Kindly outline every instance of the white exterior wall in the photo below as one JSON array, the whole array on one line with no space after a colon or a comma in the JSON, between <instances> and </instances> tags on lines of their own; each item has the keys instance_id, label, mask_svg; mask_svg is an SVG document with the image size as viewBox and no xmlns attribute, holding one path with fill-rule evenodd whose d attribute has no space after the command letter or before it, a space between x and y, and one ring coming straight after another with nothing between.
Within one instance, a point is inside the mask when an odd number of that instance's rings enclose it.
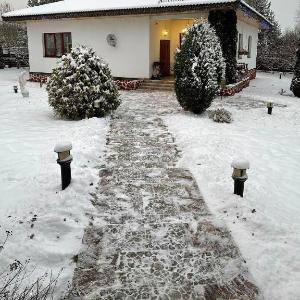
<instances>
[{"instance_id":1,"label":"white exterior wall","mask_svg":"<svg viewBox=\"0 0 300 300\"><path fill-rule=\"evenodd\" d=\"M153 62L160 60L160 40L170 40L170 53L171 73L173 73L174 59L176 51L179 46L179 35L182 31L184 29L193 24L195 20L206 21L208 17L208 12L204 11L202 11L195 13L191 13L174 14L159 16L151 16L151 27L150 34L151 38L150 47L150 65L151 71ZM166 35L162 34L165 31L169 33Z\"/></svg>"},{"instance_id":2,"label":"white exterior wall","mask_svg":"<svg viewBox=\"0 0 300 300\"><path fill-rule=\"evenodd\" d=\"M243 35L243 48L247 50L248 48L248 37L252 35L252 41L251 58L248 58L247 55L243 55L241 59L240 60L237 55L237 61L239 63L244 63L248 64L248 69L251 69L256 68L257 47L258 43L258 27L253 24L249 24L240 20L239 19L237 23L237 27L238 33L244 34ZM237 43L237 53L238 51L239 43L238 45Z\"/></svg>"},{"instance_id":3,"label":"white exterior wall","mask_svg":"<svg viewBox=\"0 0 300 300\"><path fill-rule=\"evenodd\" d=\"M57 58L48 58L44 57L44 50L43 33L68 32L72 32L72 46L82 44L93 48L109 65L112 71L112 75L116 77L141 78L149 78L149 67L150 61L149 57L150 47L150 16L132 17L111 17L95 18L77 19L55 20L31 21L27 23L29 47L30 69L31 72L38 72L51 73L57 62ZM117 47L109 46L106 40L106 36L111 33L116 35L117 39Z\"/></svg>"}]
</instances>

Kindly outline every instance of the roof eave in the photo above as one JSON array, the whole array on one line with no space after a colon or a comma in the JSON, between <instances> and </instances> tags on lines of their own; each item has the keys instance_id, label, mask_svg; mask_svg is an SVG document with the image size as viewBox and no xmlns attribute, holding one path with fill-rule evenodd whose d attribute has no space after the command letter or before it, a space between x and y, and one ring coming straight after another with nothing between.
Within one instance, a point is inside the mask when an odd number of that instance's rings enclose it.
<instances>
[{"instance_id":1,"label":"roof eave","mask_svg":"<svg viewBox=\"0 0 300 300\"><path fill-rule=\"evenodd\" d=\"M71 12L64 13L42 14L37 15L15 16L3 16L3 21L13 22L30 21L34 20L55 19L76 18L89 17L112 16L121 16L155 14L159 13L180 12L184 12L193 11L199 9L209 9L213 6L214 8L221 9L236 9L237 7L236 2L229 3L207 4L181 5L183 6L170 6L156 7L140 8L118 9L107 10L93 11Z\"/></svg>"},{"instance_id":2,"label":"roof eave","mask_svg":"<svg viewBox=\"0 0 300 300\"><path fill-rule=\"evenodd\" d=\"M243 0L239 0L239 4L240 8L243 7L245 7L252 11L256 16L259 21L264 22L270 27L272 27L275 25L269 21L265 16L258 12L258 11L248 4Z\"/></svg>"}]
</instances>

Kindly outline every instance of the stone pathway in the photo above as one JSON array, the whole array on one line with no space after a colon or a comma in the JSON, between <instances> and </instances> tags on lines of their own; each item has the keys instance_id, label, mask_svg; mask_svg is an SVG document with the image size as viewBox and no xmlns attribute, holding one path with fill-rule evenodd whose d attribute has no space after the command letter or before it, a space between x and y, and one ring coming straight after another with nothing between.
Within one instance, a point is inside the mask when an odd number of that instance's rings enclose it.
<instances>
[{"instance_id":1,"label":"stone pathway","mask_svg":"<svg viewBox=\"0 0 300 300\"><path fill-rule=\"evenodd\" d=\"M106 165L101 170L98 191L93 198L93 203L97 210L97 215L91 217L90 226L86 229L83 242L86 248L79 256L73 280L73 289L71 299L153 299L196 299L200 300L219 299L262 299L260 294L247 270L245 262L226 228L214 219L207 207L192 176L188 170L176 168L179 153L173 139L160 117L179 109L170 93L150 93L132 92L122 93L123 103L113 117L107 143Z\"/></svg>"}]
</instances>

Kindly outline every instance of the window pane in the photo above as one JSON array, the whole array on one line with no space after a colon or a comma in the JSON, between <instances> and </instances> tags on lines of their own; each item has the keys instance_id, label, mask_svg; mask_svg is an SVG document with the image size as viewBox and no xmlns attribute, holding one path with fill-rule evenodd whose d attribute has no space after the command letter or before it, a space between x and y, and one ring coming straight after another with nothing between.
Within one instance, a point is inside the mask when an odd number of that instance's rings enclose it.
<instances>
[{"instance_id":1,"label":"window pane","mask_svg":"<svg viewBox=\"0 0 300 300\"><path fill-rule=\"evenodd\" d=\"M252 36L249 36L248 41L248 58L251 58L252 44Z\"/></svg>"},{"instance_id":2,"label":"window pane","mask_svg":"<svg viewBox=\"0 0 300 300\"><path fill-rule=\"evenodd\" d=\"M243 34L239 34L239 50L242 50L243 48Z\"/></svg>"},{"instance_id":3,"label":"window pane","mask_svg":"<svg viewBox=\"0 0 300 300\"><path fill-rule=\"evenodd\" d=\"M55 38L54 34L45 34L45 55L48 56L55 56L56 49L55 48Z\"/></svg>"},{"instance_id":4,"label":"window pane","mask_svg":"<svg viewBox=\"0 0 300 300\"><path fill-rule=\"evenodd\" d=\"M65 33L63 34L64 42L64 51L65 53L69 53L71 50L72 46L72 42L71 33Z\"/></svg>"},{"instance_id":5,"label":"window pane","mask_svg":"<svg viewBox=\"0 0 300 300\"><path fill-rule=\"evenodd\" d=\"M56 55L57 57L61 57L63 53L61 52L63 52L62 49L62 35L61 33L57 33L55 34L56 44Z\"/></svg>"}]
</instances>

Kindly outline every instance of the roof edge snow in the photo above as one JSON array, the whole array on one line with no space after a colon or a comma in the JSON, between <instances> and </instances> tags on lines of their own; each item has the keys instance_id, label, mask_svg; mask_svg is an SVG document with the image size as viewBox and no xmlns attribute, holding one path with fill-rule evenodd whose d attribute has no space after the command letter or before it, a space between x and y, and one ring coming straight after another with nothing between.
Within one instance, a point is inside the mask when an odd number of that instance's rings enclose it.
<instances>
[{"instance_id":1,"label":"roof edge snow","mask_svg":"<svg viewBox=\"0 0 300 300\"><path fill-rule=\"evenodd\" d=\"M247 8L252 14L248 17L255 17L266 22L270 25L272 25L266 18L243 0L172 0L168 0L146 1L137 1L141 4L133 4L126 6L117 6L89 7L86 5L84 7L70 5L70 1L66 0L34 7L27 8L6 13L2 17L4 21L23 21L36 20L51 19L74 18L87 17L110 16L118 16L146 14L151 14L189 11L197 9L207 9L214 7L219 9L226 8L238 9L239 8Z\"/></svg>"}]
</instances>

